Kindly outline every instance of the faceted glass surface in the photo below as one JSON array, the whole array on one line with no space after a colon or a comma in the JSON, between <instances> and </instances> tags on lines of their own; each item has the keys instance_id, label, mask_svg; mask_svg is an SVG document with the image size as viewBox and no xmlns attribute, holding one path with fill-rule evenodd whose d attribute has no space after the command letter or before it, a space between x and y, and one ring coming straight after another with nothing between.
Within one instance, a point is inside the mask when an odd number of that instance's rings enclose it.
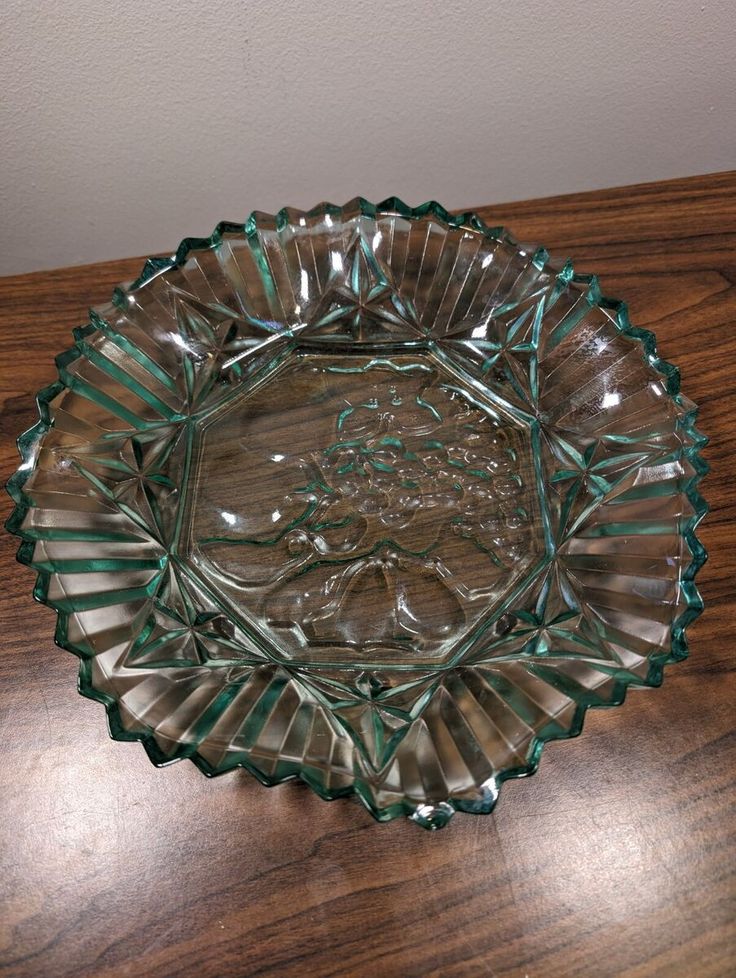
<instances>
[{"instance_id":1,"label":"faceted glass surface","mask_svg":"<svg viewBox=\"0 0 736 978\"><path fill-rule=\"evenodd\" d=\"M20 440L24 463L10 486L17 503L9 528L23 537L19 557L38 571L36 595L59 611L58 641L81 657L81 691L107 705L113 737L141 740L156 763L188 756L209 774L244 766L268 784L299 776L327 799L354 792L379 820L406 813L428 828L443 826L454 811L489 812L504 779L534 771L544 741L578 733L586 707L620 703L628 685L658 685L663 665L686 654L684 628L701 608L692 577L705 556L693 530L706 508L695 487L704 470L693 405L679 393L676 370L658 359L651 335L630 327L623 305L601 298L595 278L582 277L469 214L452 217L435 203L413 210L394 200L252 215L245 225L220 224L210 239L186 239L173 259L149 261L139 281L117 290L110 305L96 311L59 362L59 382L39 396L42 420Z\"/></svg>"}]
</instances>

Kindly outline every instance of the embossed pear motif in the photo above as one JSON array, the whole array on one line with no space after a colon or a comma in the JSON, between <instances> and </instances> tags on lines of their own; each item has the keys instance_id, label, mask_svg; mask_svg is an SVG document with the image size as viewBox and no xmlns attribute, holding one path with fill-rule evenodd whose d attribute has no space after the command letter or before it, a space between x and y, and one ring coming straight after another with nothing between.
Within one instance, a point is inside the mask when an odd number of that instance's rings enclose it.
<instances>
[{"instance_id":1,"label":"embossed pear motif","mask_svg":"<svg viewBox=\"0 0 736 978\"><path fill-rule=\"evenodd\" d=\"M198 446L203 462L201 486L191 500L193 545L228 599L274 644L274 652L299 661L355 661L356 657L385 665L453 655L474 623L488 614L543 549L528 430L509 420L428 356L392 358L324 356L288 365L269 382L280 389L280 411L291 419L282 436L273 430L273 414L262 407L272 396L270 385L205 421ZM240 441L246 471L242 492L234 491L238 477L223 464L234 438ZM227 512L226 524L216 533L217 514ZM248 478L258 472L257 488Z\"/></svg>"}]
</instances>

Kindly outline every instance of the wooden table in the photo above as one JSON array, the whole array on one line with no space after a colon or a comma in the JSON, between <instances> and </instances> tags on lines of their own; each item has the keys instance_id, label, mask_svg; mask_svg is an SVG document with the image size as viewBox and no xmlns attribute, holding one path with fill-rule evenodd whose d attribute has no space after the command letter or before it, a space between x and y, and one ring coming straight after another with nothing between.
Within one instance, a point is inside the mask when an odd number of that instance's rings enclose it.
<instances>
[{"instance_id":1,"label":"wooden table","mask_svg":"<svg viewBox=\"0 0 736 978\"><path fill-rule=\"evenodd\" d=\"M701 405L701 427L713 439L707 453L714 470L703 487L713 510L700 535L712 555L699 577L708 612L691 630L691 659L669 670L663 690L634 692L621 709L591 713L581 739L547 746L539 776L507 784L497 813L489 817L457 816L447 830L433 835L401 820L380 827L354 802L323 803L300 784L267 791L242 773L209 782L188 763L154 770L140 746L107 740L102 708L75 694L76 660L53 646L54 614L31 600L32 574L13 560L15 541L3 535L4 579L0 689L3 760L0 777L4 909L0 914L0 973L4 976L96 976L338 978L608 978L725 978L736 973L734 821L734 613L736 454L736 172L479 209L485 217L576 261L580 271L599 271L606 294L628 298L634 323L656 329L662 355L681 366L684 391ZM17 464L13 439L35 419L34 392L54 378L52 355L69 345L69 330L142 264L136 259L0 279L0 340L3 408L0 459L6 478Z\"/></svg>"}]
</instances>

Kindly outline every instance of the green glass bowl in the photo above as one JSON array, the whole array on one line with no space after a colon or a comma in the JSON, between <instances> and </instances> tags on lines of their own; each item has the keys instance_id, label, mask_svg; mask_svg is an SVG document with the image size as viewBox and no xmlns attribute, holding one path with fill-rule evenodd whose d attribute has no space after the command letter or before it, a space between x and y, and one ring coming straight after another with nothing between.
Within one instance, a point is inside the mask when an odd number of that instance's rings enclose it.
<instances>
[{"instance_id":1,"label":"green glass bowl","mask_svg":"<svg viewBox=\"0 0 736 978\"><path fill-rule=\"evenodd\" d=\"M595 277L580 276L471 214L452 216L434 202L412 210L395 198L375 206L360 198L343 206L253 214L245 224L220 224L209 239L186 239L172 258L152 260L75 334L76 345L58 358L59 381L39 394L41 421L19 440L23 463L9 486L17 505L8 527L22 539L18 558L38 572L35 597L58 611L57 642L80 657L80 690L106 705L113 738L141 741L156 765L188 757L210 776L243 766L268 785L299 777L327 800L354 793L380 821L405 813L428 829L443 826L455 811L489 812L505 779L533 773L545 741L577 735L587 707L621 704L628 686L658 686L665 664L686 656L685 627L702 609L693 578L705 555L694 531L706 508L696 486L705 470L693 404L680 394L677 370L657 357L652 334L631 327L623 304L602 297Z\"/></svg>"}]
</instances>

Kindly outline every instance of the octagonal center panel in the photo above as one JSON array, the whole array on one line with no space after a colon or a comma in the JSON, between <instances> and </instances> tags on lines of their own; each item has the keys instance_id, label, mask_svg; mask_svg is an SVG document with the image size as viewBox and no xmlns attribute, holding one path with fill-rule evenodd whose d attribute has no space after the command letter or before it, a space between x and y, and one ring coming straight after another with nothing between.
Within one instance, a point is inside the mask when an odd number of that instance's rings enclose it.
<instances>
[{"instance_id":1,"label":"octagonal center panel","mask_svg":"<svg viewBox=\"0 0 736 978\"><path fill-rule=\"evenodd\" d=\"M292 352L260 383L242 391L197 425L181 556L269 655L302 664L392 668L450 660L467 636L493 616L544 549L528 428L505 414L468 380L425 351L380 356Z\"/></svg>"}]
</instances>

